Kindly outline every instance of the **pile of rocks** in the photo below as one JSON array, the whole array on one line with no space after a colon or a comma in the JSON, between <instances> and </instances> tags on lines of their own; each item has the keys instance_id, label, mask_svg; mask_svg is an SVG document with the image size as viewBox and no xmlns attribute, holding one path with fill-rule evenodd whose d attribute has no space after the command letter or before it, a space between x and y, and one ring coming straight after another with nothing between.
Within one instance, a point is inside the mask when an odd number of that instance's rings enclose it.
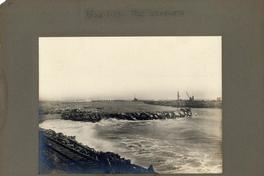
<instances>
[{"instance_id":1,"label":"pile of rocks","mask_svg":"<svg viewBox=\"0 0 264 176\"><path fill-rule=\"evenodd\" d=\"M182 108L177 112L172 112L174 111L168 112L133 112L115 113L95 112L83 111L78 109L74 109L66 111L64 111L61 115L63 119L68 120L82 121L97 122L103 119L113 118L117 119L126 120L148 120L167 119L171 119L185 117L191 117L192 113L190 108Z\"/></svg>"},{"instance_id":2,"label":"pile of rocks","mask_svg":"<svg viewBox=\"0 0 264 176\"><path fill-rule=\"evenodd\" d=\"M41 159L44 155L45 160L49 160L48 163L53 163L53 169L57 169L66 170L69 172L79 171L85 173L155 173L153 166L151 164L148 169L131 163L131 161L127 159L119 157L120 155L110 152L101 152L80 143L75 140L75 137L63 135L62 133L57 133L51 130L40 129L40 142L43 144L40 146L49 146L40 148L45 154L42 154ZM58 161L57 158L60 158L62 157L58 155L62 155L67 161L62 159L63 160ZM67 160L69 159L74 162L74 165ZM56 157L50 155L52 155L56 155Z\"/></svg>"}]
</instances>

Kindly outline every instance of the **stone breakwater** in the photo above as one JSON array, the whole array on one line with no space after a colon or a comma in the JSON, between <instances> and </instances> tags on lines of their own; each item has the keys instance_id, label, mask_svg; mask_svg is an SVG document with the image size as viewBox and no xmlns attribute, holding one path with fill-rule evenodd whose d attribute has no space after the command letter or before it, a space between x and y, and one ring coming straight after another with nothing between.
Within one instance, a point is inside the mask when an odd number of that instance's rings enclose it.
<instances>
[{"instance_id":1,"label":"stone breakwater","mask_svg":"<svg viewBox=\"0 0 264 176\"><path fill-rule=\"evenodd\" d=\"M155 173L153 166L151 164L148 169L131 163L129 159L122 158L117 154L110 152L99 152L94 149L82 144L77 142L74 137L64 135L61 133L57 133L51 130L40 129L40 171L43 173L48 173L52 171L72 173Z\"/></svg>"},{"instance_id":2,"label":"stone breakwater","mask_svg":"<svg viewBox=\"0 0 264 176\"><path fill-rule=\"evenodd\" d=\"M68 120L80 121L97 122L103 119L107 119L112 118L122 120L149 120L166 119L170 119L187 117L191 117L192 113L190 108L182 108L178 110L180 111L174 112L132 112L116 113L96 112L83 111L78 109L67 110L62 113L61 116L63 119Z\"/></svg>"}]
</instances>

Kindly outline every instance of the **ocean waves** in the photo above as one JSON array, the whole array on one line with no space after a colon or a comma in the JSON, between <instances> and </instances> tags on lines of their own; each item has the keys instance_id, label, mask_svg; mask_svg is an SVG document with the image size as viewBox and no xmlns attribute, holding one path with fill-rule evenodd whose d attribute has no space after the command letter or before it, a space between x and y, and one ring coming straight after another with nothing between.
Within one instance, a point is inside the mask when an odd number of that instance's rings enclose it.
<instances>
[{"instance_id":1,"label":"ocean waves","mask_svg":"<svg viewBox=\"0 0 264 176\"><path fill-rule=\"evenodd\" d=\"M118 120L114 119L104 120L96 123L72 121L59 119L47 120L41 123L39 127L46 129L51 129L56 132L60 132L70 136L76 136L76 140L88 146L105 152L109 151L120 154L121 156L131 160L133 163L148 167L151 163L157 172L162 173L222 173L222 153L221 148L222 142L221 119L221 111L217 110L199 110L194 118L185 119L152 120L138 121Z\"/></svg>"}]
</instances>

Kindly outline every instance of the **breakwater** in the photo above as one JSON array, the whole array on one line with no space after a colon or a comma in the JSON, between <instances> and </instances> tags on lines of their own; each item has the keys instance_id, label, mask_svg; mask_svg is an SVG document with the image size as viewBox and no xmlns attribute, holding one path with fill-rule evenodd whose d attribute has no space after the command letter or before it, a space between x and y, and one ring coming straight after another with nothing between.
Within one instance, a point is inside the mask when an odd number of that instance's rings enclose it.
<instances>
[{"instance_id":1,"label":"breakwater","mask_svg":"<svg viewBox=\"0 0 264 176\"><path fill-rule=\"evenodd\" d=\"M77 142L74 137L64 135L61 133L57 133L52 130L48 130L40 129L39 135L40 141L40 158L41 162L40 169L42 173L47 173L50 171L64 172L71 173L155 173L154 169L151 164L149 168L145 168L131 163L131 161L127 159L123 158L117 154L110 152L99 152L94 149Z\"/></svg>"},{"instance_id":2,"label":"breakwater","mask_svg":"<svg viewBox=\"0 0 264 176\"><path fill-rule=\"evenodd\" d=\"M85 121L93 122L97 122L103 119L107 119L112 118L122 120L148 120L167 119L171 119L185 117L191 117L192 113L190 108L180 108L179 111L175 112L176 111L167 112L161 111L163 112L130 112L116 113L96 112L85 111L77 109L73 109L64 111L61 115L62 118L66 120Z\"/></svg>"}]
</instances>

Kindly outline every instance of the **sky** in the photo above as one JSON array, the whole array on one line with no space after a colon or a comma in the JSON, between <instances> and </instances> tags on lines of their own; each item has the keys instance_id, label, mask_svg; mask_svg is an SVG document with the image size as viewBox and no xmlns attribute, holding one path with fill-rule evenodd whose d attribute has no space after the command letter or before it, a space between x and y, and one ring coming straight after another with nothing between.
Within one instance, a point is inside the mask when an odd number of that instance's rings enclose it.
<instances>
[{"instance_id":1,"label":"sky","mask_svg":"<svg viewBox=\"0 0 264 176\"><path fill-rule=\"evenodd\" d=\"M105 99L109 100L118 99L131 99L135 97L142 99L166 100L177 99L177 91L179 91L181 100L187 98L186 92L197 99L215 99L222 96L222 40L221 36L211 36L203 37L199 36L163 37L158 37L153 37L39 37L39 96L40 100L90 100Z\"/></svg>"},{"instance_id":2,"label":"sky","mask_svg":"<svg viewBox=\"0 0 264 176\"><path fill-rule=\"evenodd\" d=\"M0 0L0 5L6 1L7 0Z\"/></svg>"}]
</instances>

